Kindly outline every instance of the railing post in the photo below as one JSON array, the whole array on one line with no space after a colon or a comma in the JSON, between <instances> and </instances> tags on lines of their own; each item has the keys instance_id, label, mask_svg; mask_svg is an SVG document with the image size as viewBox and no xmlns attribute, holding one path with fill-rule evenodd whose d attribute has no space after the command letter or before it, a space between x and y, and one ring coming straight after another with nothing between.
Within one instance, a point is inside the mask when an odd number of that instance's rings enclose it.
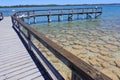
<instances>
[{"instance_id":1,"label":"railing post","mask_svg":"<svg viewBox=\"0 0 120 80\"><path fill-rule=\"evenodd\" d=\"M72 19L73 15L71 14L69 15L68 16L68 21L72 21Z\"/></svg>"},{"instance_id":2,"label":"railing post","mask_svg":"<svg viewBox=\"0 0 120 80\"><path fill-rule=\"evenodd\" d=\"M84 13L84 9L82 9L82 13Z\"/></svg>"},{"instance_id":3,"label":"railing post","mask_svg":"<svg viewBox=\"0 0 120 80\"><path fill-rule=\"evenodd\" d=\"M95 12L93 8L92 7L92 12Z\"/></svg>"},{"instance_id":4,"label":"railing post","mask_svg":"<svg viewBox=\"0 0 120 80\"><path fill-rule=\"evenodd\" d=\"M28 18L28 24L30 24L30 14L28 10L27 14Z\"/></svg>"},{"instance_id":5,"label":"railing post","mask_svg":"<svg viewBox=\"0 0 120 80\"><path fill-rule=\"evenodd\" d=\"M31 35L29 31L30 30L27 31L28 37L28 49L31 50Z\"/></svg>"},{"instance_id":6,"label":"railing post","mask_svg":"<svg viewBox=\"0 0 120 80\"><path fill-rule=\"evenodd\" d=\"M13 17L11 17L12 23L12 27L14 27L14 21Z\"/></svg>"},{"instance_id":7,"label":"railing post","mask_svg":"<svg viewBox=\"0 0 120 80\"><path fill-rule=\"evenodd\" d=\"M61 10L61 15L63 12L61 8Z\"/></svg>"},{"instance_id":8,"label":"railing post","mask_svg":"<svg viewBox=\"0 0 120 80\"><path fill-rule=\"evenodd\" d=\"M102 12L102 8L100 8L101 13Z\"/></svg>"},{"instance_id":9,"label":"railing post","mask_svg":"<svg viewBox=\"0 0 120 80\"><path fill-rule=\"evenodd\" d=\"M74 12L72 8L72 14Z\"/></svg>"},{"instance_id":10,"label":"railing post","mask_svg":"<svg viewBox=\"0 0 120 80\"><path fill-rule=\"evenodd\" d=\"M89 10L90 9L86 8L86 12L89 12Z\"/></svg>"},{"instance_id":11,"label":"railing post","mask_svg":"<svg viewBox=\"0 0 120 80\"><path fill-rule=\"evenodd\" d=\"M49 24L51 22L50 15L48 15L47 17L48 19Z\"/></svg>"},{"instance_id":12,"label":"railing post","mask_svg":"<svg viewBox=\"0 0 120 80\"><path fill-rule=\"evenodd\" d=\"M33 14L34 18L33 16L34 22L35 25L36 23L35 11L33 11Z\"/></svg>"},{"instance_id":13,"label":"railing post","mask_svg":"<svg viewBox=\"0 0 120 80\"><path fill-rule=\"evenodd\" d=\"M72 70L71 80L85 80L82 78L74 72Z\"/></svg>"},{"instance_id":14,"label":"railing post","mask_svg":"<svg viewBox=\"0 0 120 80\"><path fill-rule=\"evenodd\" d=\"M18 27L19 33L21 32L21 28L20 23L18 23Z\"/></svg>"},{"instance_id":15,"label":"railing post","mask_svg":"<svg viewBox=\"0 0 120 80\"><path fill-rule=\"evenodd\" d=\"M60 23L61 20L60 15L58 15L58 20Z\"/></svg>"},{"instance_id":16,"label":"railing post","mask_svg":"<svg viewBox=\"0 0 120 80\"><path fill-rule=\"evenodd\" d=\"M4 13L0 12L0 20L3 20L3 14Z\"/></svg>"}]
</instances>

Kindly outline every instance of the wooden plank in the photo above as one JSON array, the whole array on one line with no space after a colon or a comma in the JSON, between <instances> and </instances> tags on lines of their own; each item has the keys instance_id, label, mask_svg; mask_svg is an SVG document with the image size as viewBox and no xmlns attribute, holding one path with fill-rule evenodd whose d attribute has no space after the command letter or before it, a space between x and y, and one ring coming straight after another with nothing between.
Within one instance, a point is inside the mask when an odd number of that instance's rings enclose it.
<instances>
[{"instance_id":1,"label":"wooden plank","mask_svg":"<svg viewBox=\"0 0 120 80\"><path fill-rule=\"evenodd\" d=\"M42 76L38 76L38 77L31 79L32 80L45 80Z\"/></svg>"},{"instance_id":2,"label":"wooden plank","mask_svg":"<svg viewBox=\"0 0 120 80\"><path fill-rule=\"evenodd\" d=\"M36 69L34 68L25 72L23 72L19 74L17 74L13 76L7 78L6 80L18 80L25 77L33 74L37 72L40 72Z\"/></svg>"},{"instance_id":3,"label":"wooden plank","mask_svg":"<svg viewBox=\"0 0 120 80\"><path fill-rule=\"evenodd\" d=\"M21 74L31 70L37 68L31 65L27 65L29 66L25 65L25 68L24 66L22 67L16 68L10 71L13 71L5 74L6 78L10 78L18 75L18 77L20 73ZM39 72L39 77L41 75ZM4 75L3 74L3 76L4 76Z\"/></svg>"},{"instance_id":4,"label":"wooden plank","mask_svg":"<svg viewBox=\"0 0 120 80\"><path fill-rule=\"evenodd\" d=\"M7 60L3 62L4 61L0 62L0 65L8 64L8 63L18 60L28 57L26 56L22 56L17 58L12 58Z\"/></svg>"},{"instance_id":5,"label":"wooden plank","mask_svg":"<svg viewBox=\"0 0 120 80\"><path fill-rule=\"evenodd\" d=\"M3 72L1 72L0 76L6 75L9 76L21 73L27 71L31 69L36 68L36 66L32 66L33 64L34 63L30 63L28 64L24 64L26 65L19 66L15 68L13 68Z\"/></svg>"},{"instance_id":6,"label":"wooden plank","mask_svg":"<svg viewBox=\"0 0 120 80\"><path fill-rule=\"evenodd\" d=\"M39 76L39 74L41 73L37 72L36 73L29 75L25 77L18 79L21 80L30 80L38 76ZM44 79L41 75L39 80Z\"/></svg>"},{"instance_id":7,"label":"wooden plank","mask_svg":"<svg viewBox=\"0 0 120 80\"><path fill-rule=\"evenodd\" d=\"M29 60L29 59L24 58L19 60L6 64L2 65L1 64L0 69L2 68L5 68L15 64L23 62Z\"/></svg>"}]
</instances>

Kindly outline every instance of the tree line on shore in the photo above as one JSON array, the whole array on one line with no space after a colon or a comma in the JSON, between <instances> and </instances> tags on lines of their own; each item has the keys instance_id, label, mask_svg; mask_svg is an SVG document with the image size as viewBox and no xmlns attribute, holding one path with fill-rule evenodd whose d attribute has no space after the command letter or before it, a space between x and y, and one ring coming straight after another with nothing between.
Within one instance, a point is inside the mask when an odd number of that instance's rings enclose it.
<instances>
[{"instance_id":1,"label":"tree line on shore","mask_svg":"<svg viewBox=\"0 0 120 80\"><path fill-rule=\"evenodd\" d=\"M46 7L59 6L94 6L107 5L120 5L120 3L112 3L110 4L68 4L62 5L54 4L42 5L19 5L7 6L0 6L0 8L14 8L19 7L17 8L22 7Z\"/></svg>"}]
</instances>

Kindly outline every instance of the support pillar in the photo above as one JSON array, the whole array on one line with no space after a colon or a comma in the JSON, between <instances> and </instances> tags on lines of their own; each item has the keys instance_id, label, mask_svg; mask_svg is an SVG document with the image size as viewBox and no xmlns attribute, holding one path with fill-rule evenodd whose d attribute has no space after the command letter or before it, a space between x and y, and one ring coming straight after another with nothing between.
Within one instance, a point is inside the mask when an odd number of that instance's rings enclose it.
<instances>
[{"instance_id":1,"label":"support pillar","mask_svg":"<svg viewBox=\"0 0 120 80\"><path fill-rule=\"evenodd\" d=\"M34 24L36 24L36 17L34 15L33 19L34 17Z\"/></svg>"},{"instance_id":2,"label":"support pillar","mask_svg":"<svg viewBox=\"0 0 120 80\"><path fill-rule=\"evenodd\" d=\"M28 24L30 24L30 18L28 18Z\"/></svg>"},{"instance_id":3,"label":"support pillar","mask_svg":"<svg viewBox=\"0 0 120 80\"><path fill-rule=\"evenodd\" d=\"M21 19L24 23L24 17L23 17Z\"/></svg>"},{"instance_id":4,"label":"support pillar","mask_svg":"<svg viewBox=\"0 0 120 80\"><path fill-rule=\"evenodd\" d=\"M49 24L51 21L49 14L47 17L48 19Z\"/></svg>"},{"instance_id":5,"label":"support pillar","mask_svg":"<svg viewBox=\"0 0 120 80\"><path fill-rule=\"evenodd\" d=\"M72 16L74 15L70 14L72 15L68 15L68 21L72 21Z\"/></svg>"},{"instance_id":6,"label":"support pillar","mask_svg":"<svg viewBox=\"0 0 120 80\"><path fill-rule=\"evenodd\" d=\"M60 23L61 19L60 15L58 15L58 16L58 20Z\"/></svg>"},{"instance_id":7,"label":"support pillar","mask_svg":"<svg viewBox=\"0 0 120 80\"><path fill-rule=\"evenodd\" d=\"M71 80L87 80L82 78L79 76L79 75L72 71L72 73Z\"/></svg>"},{"instance_id":8,"label":"support pillar","mask_svg":"<svg viewBox=\"0 0 120 80\"><path fill-rule=\"evenodd\" d=\"M79 21L79 14L77 14L77 18Z\"/></svg>"}]
</instances>

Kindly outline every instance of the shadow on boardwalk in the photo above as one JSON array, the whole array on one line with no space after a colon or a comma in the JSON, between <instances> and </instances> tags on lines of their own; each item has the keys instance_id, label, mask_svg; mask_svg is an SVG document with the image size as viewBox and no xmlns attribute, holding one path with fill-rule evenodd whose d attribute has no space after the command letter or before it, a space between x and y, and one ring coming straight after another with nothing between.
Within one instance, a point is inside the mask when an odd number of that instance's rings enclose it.
<instances>
[{"instance_id":1,"label":"shadow on boardwalk","mask_svg":"<svg viewBox=\"0 0 120 80\"><path fill-rule=\"evenodd\" d=\"M35 64L27 50L25 48L18 36L12 27L12 25L10 17L6 17L1 21L0 22L0 80L19 80L17 79L22 80L45 80L45 76L43 76L43 69L39 69L38 68ZM41 70L41 72L39 71Z\"/></svg>"}]
</instances>

